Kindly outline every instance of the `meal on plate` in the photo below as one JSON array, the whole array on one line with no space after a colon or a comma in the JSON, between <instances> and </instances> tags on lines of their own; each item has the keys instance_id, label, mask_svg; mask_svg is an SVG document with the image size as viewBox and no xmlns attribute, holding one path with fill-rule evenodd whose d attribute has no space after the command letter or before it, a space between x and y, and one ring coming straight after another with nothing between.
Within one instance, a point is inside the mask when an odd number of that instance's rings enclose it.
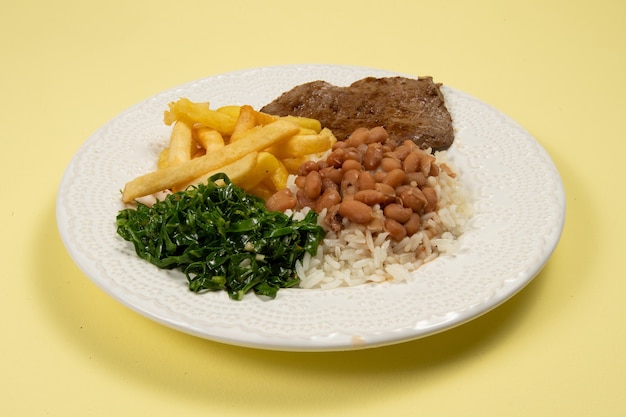
<instances>
[{"instance_id":1,"label":"meal on plate","mask_svg":"<svg viewBox=\"0 0 626 417\"><path fill-rule=\"evenodd\" d=\"M284 93L257 111L249 105L216 107L182 98L170 104L163 121L172 128L168 144L159 155L156 169L126 183L121 200L130 206L117 215L118 234L133 244L137 255L160 268L177 268L184 272L191 291L224 290L237 301L250 291L273 298L280 288L294 287L323 289L387 281L405 281L416 268L443 253L453 250L471 212L467 199L445 150L455 141L452 120L439 87L430 77L410 78L399 77L367 78L340 88L321 81L304 84Z\"/></svg>"}]
</instances>

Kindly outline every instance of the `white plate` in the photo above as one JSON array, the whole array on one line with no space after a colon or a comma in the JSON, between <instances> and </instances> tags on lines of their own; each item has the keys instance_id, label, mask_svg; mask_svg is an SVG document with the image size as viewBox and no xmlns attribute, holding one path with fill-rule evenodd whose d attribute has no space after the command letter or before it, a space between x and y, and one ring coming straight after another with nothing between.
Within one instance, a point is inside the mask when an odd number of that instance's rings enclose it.
<instances>
[{"instance_id":1,"label":"white plate","mask_svg":"<svg viewBox=\"0 0 626 417\"><path fill-rule=\"evenodd\" d=\"M181 97L210 102L212 106L232 104L250 104L258 108L298 83L321 79L343 86L366 76L388 76L397 74L386 71L350 66L303 65L260 68L214 76L171 89L148 99L123 112L91 136L73 158L62 179L57 198L57 221L61 236L71 256L89 278L118 301L149 318L178 330L212 340L243 346L280 350L309 351L344 350L378 346L419 338L459 325L496 307L522 289L544 266L559 240L564 222L565 198L560 176L546 152L524 129L502 113L470 96L445 85L443 89L458 134L449 154L475 200L475 214L456 254L442 256L416 271L409 283L368 285L330 290L282 289L275 300L264 301L250 293L240 302L230 300L224 292L196 294L189 291L184 276L179 272L159 270L136 256L131 246L116 234L115 217L121 208L120 191L128 180L154 169L158 153L167 142L170 130L161 120L168 103Z\"/></svg>"}]
</instances>

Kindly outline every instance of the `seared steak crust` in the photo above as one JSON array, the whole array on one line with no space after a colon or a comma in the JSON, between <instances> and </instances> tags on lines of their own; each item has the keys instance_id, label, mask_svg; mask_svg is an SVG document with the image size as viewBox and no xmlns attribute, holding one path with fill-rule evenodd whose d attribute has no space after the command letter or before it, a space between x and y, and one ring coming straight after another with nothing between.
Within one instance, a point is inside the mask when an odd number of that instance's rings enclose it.
<instances>
[{"instance_id":1,"label":"seared steak crust","mask_svg":"<svg viewBox=\"0 0 626 417\"><path fill-rule=\"evenodd\" d=\"M451 117L445 105L444 98L439 84L433 82L432 77L407 78L399 77L378 78L369 77L355 82L347 87L338 87L323 81L314 81L297 86L263 107L261 111L271 114L282 116L290 115L314 118L320 120L322 126L330 128L339 140L344 140L355 130L360 127L370 128L381 126L385 128L392 139L399 143L410 138L423 149L445 150L454 142L454 132Z\"/></svg>"}]
</instances>

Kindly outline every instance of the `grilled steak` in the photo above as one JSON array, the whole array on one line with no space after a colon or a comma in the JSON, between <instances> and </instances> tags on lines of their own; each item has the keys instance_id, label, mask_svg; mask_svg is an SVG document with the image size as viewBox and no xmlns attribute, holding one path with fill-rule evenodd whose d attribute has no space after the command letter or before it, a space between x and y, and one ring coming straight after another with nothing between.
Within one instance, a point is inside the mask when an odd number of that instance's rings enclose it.
<instances>
[{"instance_id":1,"label":"grilled steak","mask_svg":"<svg viewBox=\"0 0 626 417\"><path fill-rule=\"evenodd\" d=\"M314 81L297 86L263 107L261 111L280 116L293 115L318 119L324 127L330 128L339 140L344 140L356 129L360 127L372 128L383 125L392 139L399 143L407 139L412 140L423 149L445 150L454 142L454 132L451 117L446 107L440 85L433 82L432 77L420 77L416 79L401 77L373 78L369 77L355 82L347 87L338 87L323 81Z\"/></svg>"}]
</instances>

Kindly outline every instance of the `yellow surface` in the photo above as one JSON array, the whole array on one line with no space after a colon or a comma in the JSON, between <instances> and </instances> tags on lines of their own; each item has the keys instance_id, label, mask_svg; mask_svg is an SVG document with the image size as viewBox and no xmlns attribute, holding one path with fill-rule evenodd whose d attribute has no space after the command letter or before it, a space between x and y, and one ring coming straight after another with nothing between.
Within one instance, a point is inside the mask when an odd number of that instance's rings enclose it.
<instances>
[{"instance_id":1,"label":"yellow surface","mask_svg":"<svg viewBox=\"0 0 626 417\"><path fill-rule=\"evenodd\" d=\"M626 113L626 2L619 0L577 1L369 1L347 2L320 0L301 4L293 1L188 0L26 1L6 2L0 14L0 93L2 201L0 212L2 272L0 334L0 415L7 416L416 416L620 416L626 414L626 303L624 159L624 117ZM130 106L158 92L195 79L244 68L295 63L319 63L361 65L430 76L488 102L524 125L551 155L563 177L567 195L567 220L561 241L545 270L515 298L477 320L438 335L391 347L344 353L283 353L232 347L192 337L153 323L111 299L78 270L61 244L55 221L55 195L63 171L78 148L96 129Z\"/></svg>"}]
</instances>

